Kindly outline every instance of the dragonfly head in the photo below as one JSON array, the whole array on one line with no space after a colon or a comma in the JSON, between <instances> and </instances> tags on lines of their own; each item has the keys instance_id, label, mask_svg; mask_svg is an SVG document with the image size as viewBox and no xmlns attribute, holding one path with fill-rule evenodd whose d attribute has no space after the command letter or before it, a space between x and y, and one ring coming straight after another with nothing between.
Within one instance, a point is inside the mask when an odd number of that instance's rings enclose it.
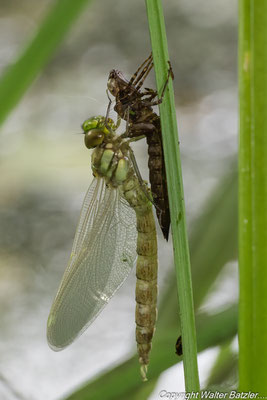
<instances>
[{"instance_id":1,"label":"dragonfly head","mask_svg":"<svg viewBox=\"0 0 267 400\"><path fill-rule=\"evenodd\" d=\"M94 148L103 143L106 136L113 135L116 128L114 121L110 118L106 118L102 116L96 116L88 119L83 122L82 126L83 132L85 136L84 139L86 147L90 149Z\"/></svg>"}]
</instances>

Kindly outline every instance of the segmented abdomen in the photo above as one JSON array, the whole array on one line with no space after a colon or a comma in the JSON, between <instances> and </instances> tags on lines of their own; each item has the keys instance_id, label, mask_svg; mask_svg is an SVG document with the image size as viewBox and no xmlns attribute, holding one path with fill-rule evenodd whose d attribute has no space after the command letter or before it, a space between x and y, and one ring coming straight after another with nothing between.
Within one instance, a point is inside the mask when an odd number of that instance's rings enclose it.
<instances>
[{"instance_id":1,"label":"segmented abdomen","mask_svg":"<svg viewBox=\"0 0 267 400\"><path fill-rule=\"evenodd\" d=\"M155 117L153 123L155 127L155 131L152 135L151 133L146 135L146 138L148 146L148 152L149 158L148 162L149 172L149 177L153 199L154 203L155 203L157 216L160 225L165 239L168 240L169 231L170 223L170 214L168 196L166 175L162 142L161 129L160 123L160 119L155 113L156 119Z\"/></svg>"},{"instance_id":2,"label":"segmented abdomen","mask_svg":"<svg viewBox=\"0 0 267 400\"><path fill-rule=\"evenodd\" d=\"M157 316L157 272L158 268L157 253L157 240L155 222L152 210L152 206L143 191L136 177L124 183L123 189L124 196L130 205L136 211L138 236L137 243L137 253L138 255L136 269L136 275L137 279L136 288L136 335L137 347L143 380L146 380L147 367L149 363L149 355L152 344L152 339L155 329L155 324Z\"/></svg>"}]
</instances>

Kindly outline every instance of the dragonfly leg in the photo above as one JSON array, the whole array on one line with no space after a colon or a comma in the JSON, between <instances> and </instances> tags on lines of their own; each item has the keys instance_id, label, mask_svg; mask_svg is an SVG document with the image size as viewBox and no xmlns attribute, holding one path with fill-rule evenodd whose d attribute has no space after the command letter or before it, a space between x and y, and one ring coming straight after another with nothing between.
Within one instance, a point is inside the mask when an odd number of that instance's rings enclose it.
<instances>
[{"instance_id":1,"label":"dragonfly leg","mask_svg":"<svg viewBox=\"0 0 267 400\"><path fill-rule=\"evenodd\" d=\"M118 129L121 123L121 116L120 118L119 114L117 114L117 119L115 127L116 131Z\"/></svg>"},{"instance_id":2,"label":"dragonfly leg","mask_svg":"<svg viewBox=\"0 0 267 400\"><path fill-rule=\"evenodd\" d=\"M165 91L167 87L170 77L171 77L173 81L174 80L174 76L172 68L170 61L168 61L168 65L169 65L167 78L164 85L161 95L159 99L160 100L162 101L163 97L164 97Z\"/></svg>"},{"instance_id":3,"label":"dragonfly leg","mask_svg":"<svg viewBox=\"0 0 267 400\"><path fill-rule=\"evenodd\" d=\"M170 78L174 79L174 76L170 61L168 61L168 63L169 65L167 78L164 84L164 86L161 95L158 99L159 100L153 101L148 101L144 100L143 103L146 106L154 106L158 105L162 103L165 92ZM155 96L148 100L152 100ZM157 93L156 91L155 93Z\"/></svg>"},{"instance_id":4,"label":"dragonfly leg","mask_svg":"<svg viewBox=\"0 0 267 400\"><path fill-rule=\"evenodd\" d=\"M152 53L150 53L149 57L145 60L133 75L130 80L128 86L134 85L138 84L137 83L142 77L146 71L148 67L152 61ZM143 69L141 73L140 76L138 76L139 72L143 67Z\"/></svg>"},{"instance_id":5,"label":"dragonfly leg","mask_svg":"<svg viewBox=\"0 0 267 400\"><path fill-rule=\"evenodd\" d=\"M136 142L142 139L146 138L146 137L145 135L141 135L139 136L131 137L128 142L130 143L132 142ZM127 137L129 137L128 135Z\"/></svg>"},{"instance_id":6,"label":"dragonfly leg","mask_svg":"<svg viewBox=\"0 0 267 400\"><path fill-rule=\"evenodd\" d=\"M112 133L112 131L107 122L110 111L111 106L112 102L112 100L109 95L108 88L106 91L107 96L109 100L109 101L106 113L104 124L105 128L109 130L108 131Z\"/></svg>"},{"instance_id":7,"label":"dragonfly leg","mask_svg":"<svg viewBox=\"0 0 267 400\"><path fill-rule=\"evenodd\" d=\"M156 90L150 89L145 89L145 91L143 92L141 97L148 96L145 100L144 98L145 101L150 101L154 99L154 98L158 96L158 94Z\"/></svg>"},{"instance_id":8,"label":"dragonfly leg","mask_svg":"<svg viewBox=\"0 0 267 400\"><path fill-rule=\"evenodd\" d=\"M136 87L137 92L142 86L146 78L153 67L154 65L153 60L150 65L149 65L147 69L144 68L143 72L142 73L141 75L140 73L140 79L141 79L139 83Z\"/></svg>"},{"instance_id":9,"label":"dragonfly leg","mask_svg":"<svg viewBox=\"0 0 267 400\"><path fill-rule=\"evenodd\" d=\"M167 87L170 77L171 77L173 81L174 77L174 76L172 68L171 63L169 60L168 63L169 65L167 78L165 82L159 99L152 104L153 103L149 104L152 106L152 105L156 106L157 104L161 104L165 93L165 91L167 88Z\"/></svg>"},{"instance_id":10,"label":"dragonfly leg","mask_svg":"<svg viewBox=\"0 0 267 400\"><path fill-rule=\"evenodd\" d=\"M128 134L129 130L129 118L130 108L128 105L126 115L126 131Z\"/></svg>"}]
</instances>

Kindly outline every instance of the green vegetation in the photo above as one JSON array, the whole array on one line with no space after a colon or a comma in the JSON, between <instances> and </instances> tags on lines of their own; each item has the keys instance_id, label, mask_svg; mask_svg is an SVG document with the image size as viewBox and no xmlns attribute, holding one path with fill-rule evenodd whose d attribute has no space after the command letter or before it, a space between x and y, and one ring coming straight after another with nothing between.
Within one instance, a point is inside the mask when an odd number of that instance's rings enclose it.
<instances>
[{"instance_id":1,"label":"green vegetation","mask_svg":"<svg viewBox=\"0 0 267 400\"><path fill-rule=\"evenodd\" d=\"M267 125L266 121L267 111L267 72L266 68L267 56L267 4L263 2L241 0L239 11L240 20L239 39L239 66L240 110L239 171L239 259L240 283L239 334L239 342L240 346L239 361L240 390L252 390L266 397L267 391L266 371L267 367L267 294L267 204Z\"/></svg>"},{"instance_id":2,"label":"green vegetation","mask_svg":"<svg viewBox=\"0 0 267 400\"><path fill-rule=\"evenodd\" d=\"M172 84L170 80L163 102L160 106L160 113L163 136L164 153L168 186L172 190L168 190L171 216L171 224L177 285L180 310L181 330L183 345L183 356L186 391L200 391L197 363L197 351L192 287L190 261L187 233L183 186L177 127L176 114ZM147 0L146 2L151 41L158 93L164 85L166 78L169 59L163 12L160 0L153 1Z\"/></svg>"},{"instance_id":3,"label":"green vegetation","mask_svg":"<svg viewBox=\"0 0 267 400\"><path fill-rule=\"evenodd\" d=\"M28 45L22 52L14 63L10 65L3 75L0 80L0 124L4 122L8 115L17 104L34 80L43 69L52 57L75 21L86 5L91 0L77 0L74 2L71 0L57 0L39 28L36 34Z\"/></svg>"}]
</instances>

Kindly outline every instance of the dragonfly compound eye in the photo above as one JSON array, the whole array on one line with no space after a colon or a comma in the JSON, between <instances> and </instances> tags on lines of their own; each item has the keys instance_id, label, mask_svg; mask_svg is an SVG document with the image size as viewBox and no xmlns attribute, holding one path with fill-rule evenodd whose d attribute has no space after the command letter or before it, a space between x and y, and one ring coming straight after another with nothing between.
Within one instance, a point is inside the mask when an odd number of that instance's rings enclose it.
<instances>
[{"instance_id":1,"label":"dragonfly compound eye","mask_svg":"<svg viewBox=\"0 0 267 400\"><path fill-rule=\"evenodd\" d=\"M85 120L81 127L83 127L82 128L84 132L85 133L92 129L97 128L99 124L99 117L92 117L86 120Z\"/></svg>"},{"instance_id":2,"label":"dragonfly compound eye","mask_svg":"<svg viewBox=\"0 0 267 400\"><path fill-rule=\"evenodd\" d=\"M86 132L85 133L84 139L85 145L88 149L94 148L102 143L105 135L102 129L92 129Z\"/></svg>"}]
</instances>

